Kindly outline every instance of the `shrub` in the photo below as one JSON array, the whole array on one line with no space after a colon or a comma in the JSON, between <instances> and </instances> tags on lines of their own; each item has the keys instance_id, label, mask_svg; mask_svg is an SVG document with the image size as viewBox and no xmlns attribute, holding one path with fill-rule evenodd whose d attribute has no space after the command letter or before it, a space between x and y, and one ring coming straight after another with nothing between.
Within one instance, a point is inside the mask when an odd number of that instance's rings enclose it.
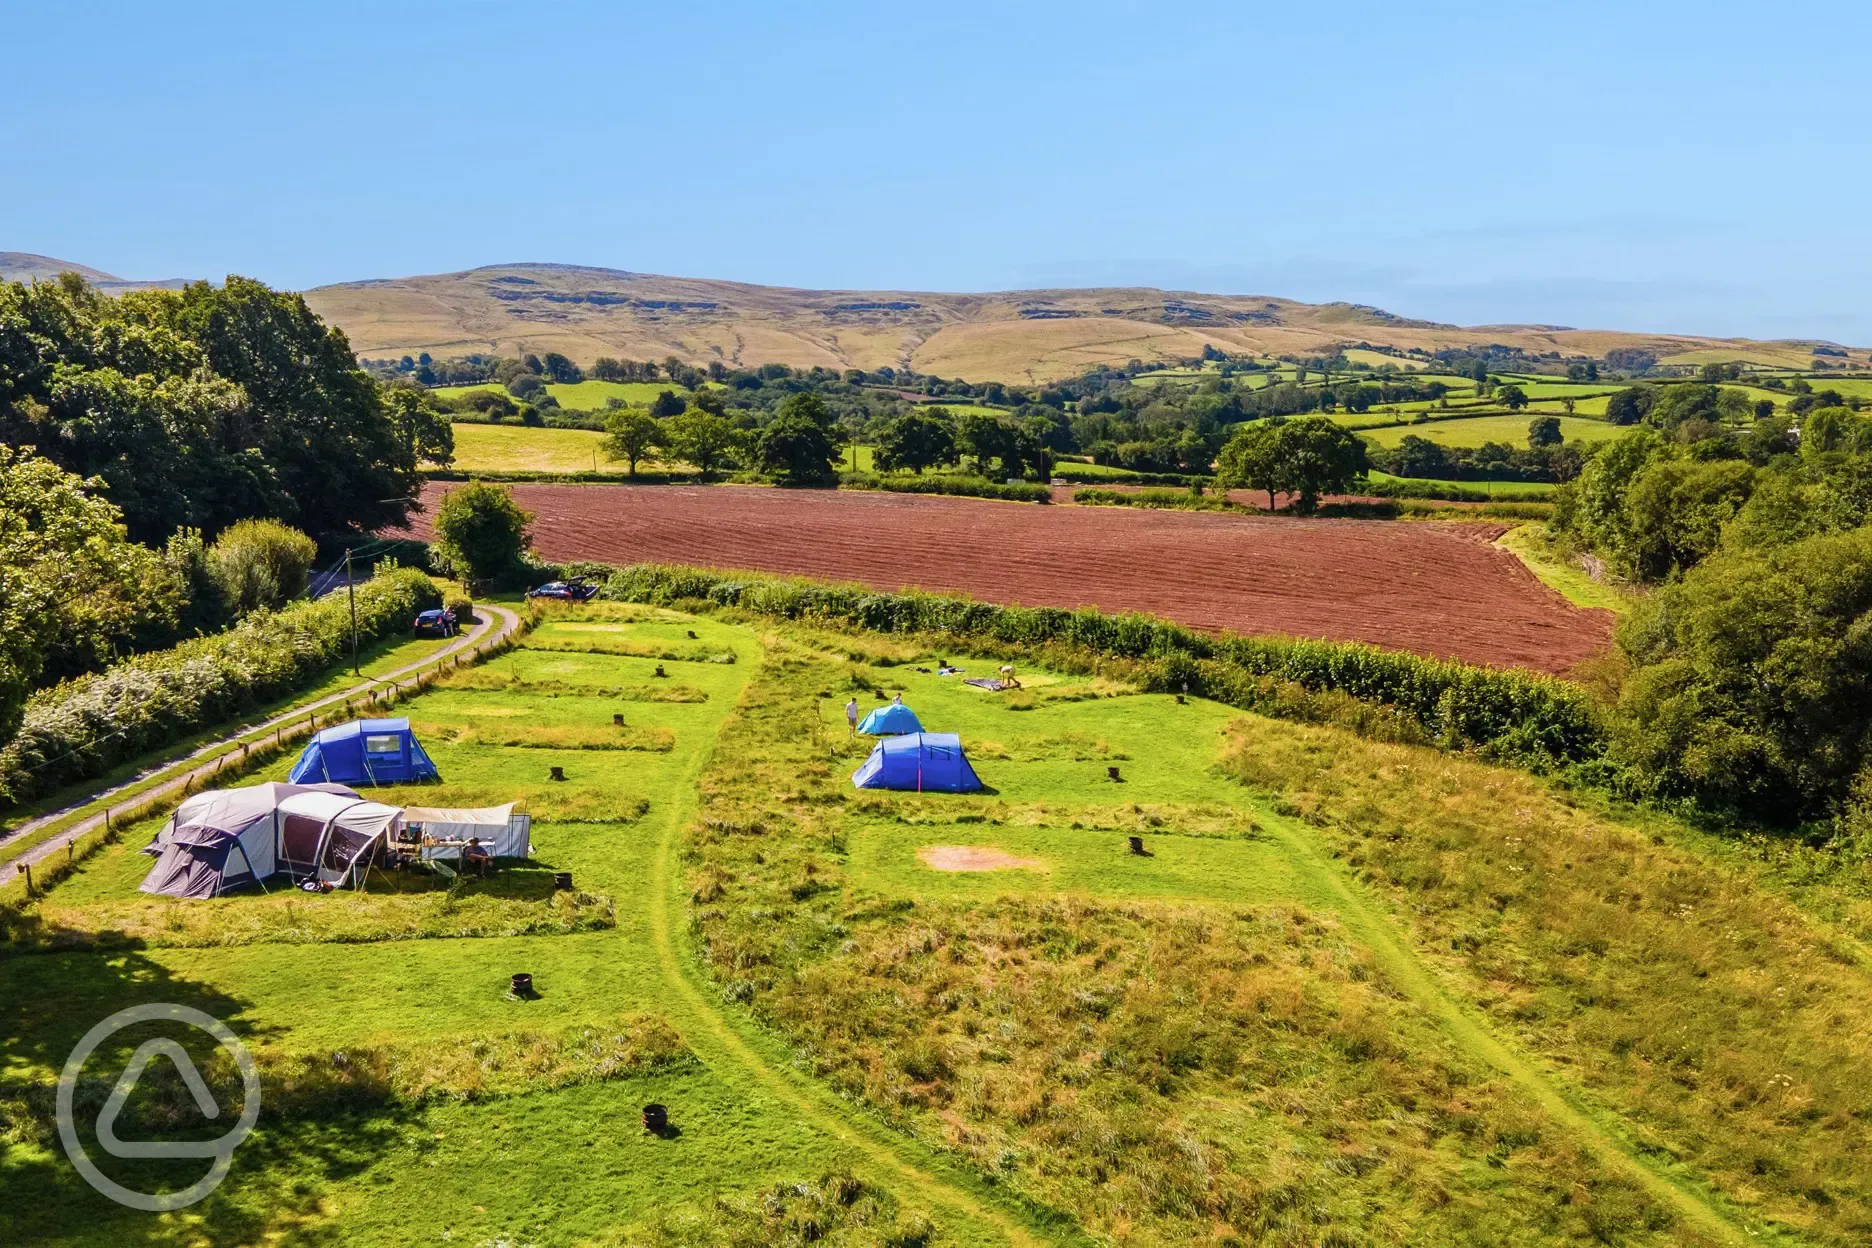
<instances>
[{"instance_id":1,"label":"shrub","mask_svg":"<svg viewBox=\"0 0 1872 1248\"><path fill-rule=\"evenodd\" d=\"M1051 489L1048 485L1026 482L1009 484L974 475L950 474L915 477L890 477L859 473L845 473L840 478L841 488L879 490L890 492L987 498L1008 501L1047 503L1051 501Z\"/></svg>"},{"instance_id":2,"label":"shrub","mask_svg":"<svg viewBox=\"0 0 1872 1248\"><path fill-rule=\"evenodd\" d=\"M276 608L306 593L308 572L317 554L317 546L305 533L273 519L247 519L230 526L214 541L208 553L209 569L228 607L240 616L262 608Z\"/></svg>"},{"instance_id":3,"label":"shrub","mask_svg":"<svg viewBox=\"0 0 1872 1248\"><path fill-rule=\"evenodd\" d=\"M1528 672L1487 669L1354 643L1205 634L1144 615L998 605L919 592L883 593L860 586L717 573L690 568L645 564L621 569L609 578L603 598L666 604L695 599L790 619L826 620L880 632L944 634L962 643L983 642L1035 647L1058 645L1150 665L1150 682L1160 689L1189 691L1232 704L1253 704L1252 682L1263 676L1313 692L1336 692L1396 710L1448 748L1471 748L1528 766L1546 768L1601 758L1605 734L1597 708L1582 689L1557 679Z\"/></svg>"},{"instance_id":4,"label":"shrub","mask_svg":"<svg viewBox=\"0 0 1872 1248\"><path fill-rule=\"evenodd\" d=\"M1132 492L1093 488L1082 488L1074 491L1073 500L1079 505L1128 506L1155 509L1218 511L1237 511L1244 510L1224 497L1197 494L1187 490L1145 489Z\"/></svg>"},{"instance_id":5,"label":"shrub","mask_svg":"<svg viewBox=\"0 0 1872 1248\"><path fill-rule=\"evenodd\" d=\"M529 529L533 516L515 503L510 489L476 480L462 488L446 492L436 513L433 556L441 567L465 582L508 583L521 575L530 542Z\"/></svg>"},{"instance_id":6,"label":"shrub","mask_svg":"<svg viewBox=\"0 0 1872 1248\"><path fill-rule=\"evenodd\" d=\"M133 658L99 673L60 684L35 696L28 704L20 731L0 751L0 802L15 804L69 783L101 775L120 763L306 687L350 651L350 612L343 594L321 601L300 603L278 612L258 611L226 632ZM410 569L387 571L358 586L356 597L359 640L367 644L404 631L416 612L441 605L441 595L426 575Z\"/></svg>"}]
</instances>

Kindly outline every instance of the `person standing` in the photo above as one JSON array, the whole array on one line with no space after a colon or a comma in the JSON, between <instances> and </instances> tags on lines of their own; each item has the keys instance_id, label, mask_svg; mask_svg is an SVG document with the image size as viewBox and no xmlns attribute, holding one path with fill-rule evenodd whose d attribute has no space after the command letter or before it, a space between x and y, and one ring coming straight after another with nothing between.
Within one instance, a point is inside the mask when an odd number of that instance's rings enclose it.
<instances>
[{"instance_id":1,"label":"person standing","mask_svg":"<svg viewBox=\"0 0 1872 1248\"><path fill-rule=\"evenodd\" d=\"M846 703L845 712L851 736L856 734L859 717L859 705L855 695Z\"/></svg>"}]
</instances>

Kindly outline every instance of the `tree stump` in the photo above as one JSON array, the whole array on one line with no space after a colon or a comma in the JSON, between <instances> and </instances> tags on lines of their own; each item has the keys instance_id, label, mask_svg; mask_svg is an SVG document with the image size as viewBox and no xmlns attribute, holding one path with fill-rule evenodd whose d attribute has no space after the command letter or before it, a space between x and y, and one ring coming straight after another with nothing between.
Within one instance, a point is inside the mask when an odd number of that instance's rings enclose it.
<instances>
[{"instance_id":1,"label":"tree stump","mask_svg":"<svg viewBox=\"0 0 1872 1248\"><path fill-rule=\"evenodd\" d=\"M533 978L530 973L513 973L510 977L510 987L511 995L518 998L526 999L534 996Z\"/></svg>"}]
</instances>

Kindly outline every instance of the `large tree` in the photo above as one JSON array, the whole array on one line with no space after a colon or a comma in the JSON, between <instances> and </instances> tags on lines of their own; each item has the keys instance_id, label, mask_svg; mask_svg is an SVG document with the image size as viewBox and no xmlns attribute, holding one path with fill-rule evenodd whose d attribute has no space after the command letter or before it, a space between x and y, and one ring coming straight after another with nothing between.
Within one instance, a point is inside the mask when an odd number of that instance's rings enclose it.
<instances>
[{"instance_id":1,"label":"large tree","mask_svg":"<svg viewBox=\"0 0 1872 1248\"><path fill-rule=\"evenodd\" d=\"M628 476L635 478L638 465L661 440L661 427L659 422L642 409L618 408L606 417L606 434L601 444L602 451L611 460L626 461Z\"/></svg>"},{"instance_id":2,"label":"large tree","mask_svg":"<svg viewBox=\"0 0 1872 1248\"><path fill-rule=\"evenodd\" d=\"M245 516L272 516L324 537L400 524L411 510L419 458L447 454L446 430L417 403L399 400L394 416L374 380L358 369L345 335L319 321L300 297L233 276L220 289L201 282L180 291L140 291L108 298L69 274L54 283L0 285L0 442L36 446L63 469L104 480L133 538L159 543L183 525L214 532Z\"/></svg>"},{"instance_id":3,"label":"large tree","mask_svg":"<svg viewBox=\"0 0 1872 1248\"><path fill-rule=\"evenodd\" d=\"M957 459L954 423L941 417L912 409L905 411L885 424L879 433L874 453L875 466L881 471L889 472L907 468L918 474L931 467L955 463Z\"/></svg>"},{"instance_id":4,"label":"large tree","mask_svg":"<svg viewBox=\"0 0 1872 1248\"><path fill-rule=\"evenodd\" d=\"M744 440L742 431L725 417L697 409L673 416L661 422L661 443L676 459L694 465L705 479L733 460Z\"/></svg>"},{"instance_id":5,"label":"large tree","mask_svg":"<svg viewBox=\"0 0 1872 1248\"><path fill-rule=\"evenodd\" d=\"M435 558L449 573L469 583L512 584L524 567L525 557L531 546L530 527L534 516L520 507L507 487L476 481L444 493L435 520Z\"/></svg>"},{"instance_id":6,"label":"large tree","mask_svg":"<svg viewBox=\"0 0 1872 1248\"><path fill-rule=\"evenodd\" d=\"M829 484L836 481L838 449L833 416L817 393L807 391L790 396L782 404L775 418L760 434L757 446L757 457L762 471L771 474L783 484L796 486Z\"/></svg>"}]
</instances>

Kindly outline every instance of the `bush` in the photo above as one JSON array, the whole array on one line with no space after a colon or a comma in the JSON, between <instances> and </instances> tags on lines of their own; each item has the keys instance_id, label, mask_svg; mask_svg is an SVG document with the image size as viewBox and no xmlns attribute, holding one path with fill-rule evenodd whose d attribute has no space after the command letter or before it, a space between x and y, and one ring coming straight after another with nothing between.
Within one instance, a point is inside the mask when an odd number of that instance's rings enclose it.
<instances>
[{"instance_id":1,"label":"bush","mask_svg":"<svg viewBox=\"0 0 1872 1248\"><path fill-rule=\"evenodd\" d=\"M1220 496L1210 496L1169 489L1146 489L1130 492L1093 488L1084 488L1074 491L1073 501L1079 505L1124 506L1158 509L1217 511L1239 511L1244 509Z\"/></svg>"},{"instance_id":2,"label":"bush","mask_svg":"<svg viewBox=\"0 0 1872 1248\"><path fill-rule=\"evenodd\" d=\"M350 652L350 612L344 595L302 603L278 612L258 611L228 631L141 656L41 692L28 703L21 729L0 751L0 802L15 804L70 783L100 775L125 761L304 688ZM358 586L356 598L359 639L365 645L403 632L417 611L441 606L441 594L425 574L407 569L389 570Z\"/></svg>"},{"instance_id":3,"label":"bush","mask_svg":"<svg viewBox=\"0 0 1872 1248\"><path fill-rule=\"evenodd\" d=\"M464 487L445 493L437 510L432 554L439 567L467 583L510 584L524 575L526 556L531 544L528 530L534 516L518 506L508 488L475 480Z\"/></svg>"},{"instance_id":4,"label":"bush","mask_svg":"<svg viewBox=\"0 0 1872 1248\"><path fill-rule=\"evenodd\" d=\"M458 624L465 625L476 622L471 598L460 594L447 594L444 599L443 605L445 609L454 612Z\"/></svg>"},{"instance_id":5,"label":"bush","mask_svg":"<svg viewBox=\"0 0 1872 1248\"><path fill-rule=\"evenodd\" d=\"M609 578L603 598L661 604L700 600L790 619L821 619L881 632L944 634L962 644L984 642L1031 646L1060 645L1149 665L1148 683L1165 691L1183 689L1235 705L1256 705L1261 678L1290 683L1311 692L1336 692L1394 709L1447 748L1475 748L1490 756L1541 769L1602 758L1606 735L1598 710L1583 690L1560 680L1528 672L1487 669L1354 643L1205 634L1144 615L1000 606L961 598L919 593L882 593L860 586L728 575L688 568L645 564L621 569Z\"/></svg>"},{"instance_id":6,"label":"bush","mask_svg":"<svg viewBox=\"0 0 1872 1248\"><path fill-rule=\"evenodd\" d=\"M1047 485L1025 482L1009 484L974 475L949 474L914 477L892 477L861 473L845 473L840 476L840 488L877 490L918 494L976 497L1021 502L1046 503L1051 502L1051 489Z\"/></svg>"},{"instance_id":7,"label":"bush","mask_svg":"<svg viewBox=\"0 0 1872 1248\"><path fill-rule=\"evenodd\" d=\"M208 552L209 569L228 607L238 616L257 610L276 608L303 595L307 590L308 572L317 554L317 546L307 535L275 519L247 519L230 526L214 542Z\"/></svg>"}]
</instances>

